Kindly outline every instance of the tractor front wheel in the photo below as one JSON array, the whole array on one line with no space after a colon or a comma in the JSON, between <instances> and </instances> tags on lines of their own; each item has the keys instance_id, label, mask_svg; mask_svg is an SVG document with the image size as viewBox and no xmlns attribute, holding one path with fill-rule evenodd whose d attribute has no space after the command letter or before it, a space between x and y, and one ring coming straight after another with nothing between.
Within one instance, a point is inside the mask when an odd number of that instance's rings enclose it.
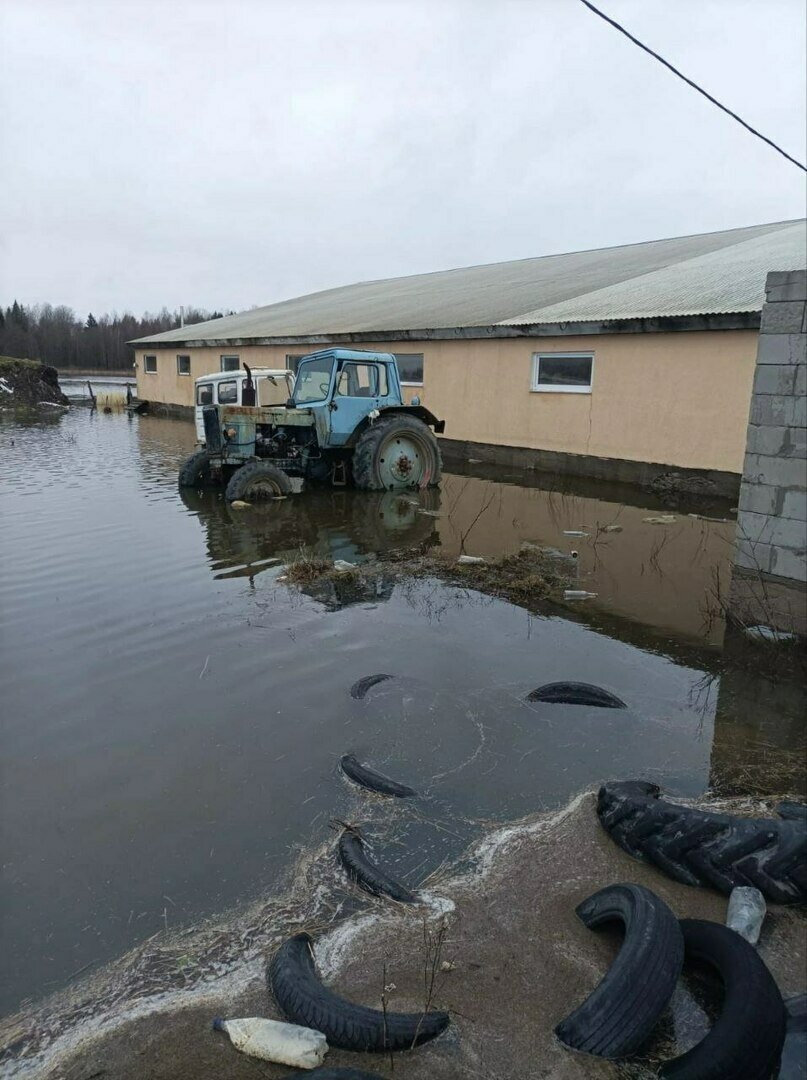
<instances>
[{"instance_id":1,"label":"tractor front wheel","mask_svg":"<svg viewBox=\"0 0 807 1080\"><path fill-rule=\"evenodd\" d=\"M209 486L211 482L211 476L208 453L203 450L193 454L183 463L178 475L178 483L180 488L190 488L197 489Z\"/></svg>"},{"instance_id":2,"label":"tractor front wheel","mask_svg":"<svg viewBox=\"0 0 807 1080\"><path fill-rule=\"evenodd\" d=\"M426 424L418 418L401 414L395 414L378 420L361 434L356 444L353 460L353 476L356 487L363 490L391 490L412 487L422 488L439 485L442 469L441 455L436 437Z\"/></svg>"},{"instance_id":3,"label":"tractor front wheel","mask_svg":"<svg viewBox=\"0 0 807 1080\"><path fill-rule=\"evenodd\" d=\"M238 500L253 502L285 496L291 493L292 487L289 476L280 468L264 461L251 461L236 470L228 482L224 496L229 503Z\"/></svg>"}]
</instances>

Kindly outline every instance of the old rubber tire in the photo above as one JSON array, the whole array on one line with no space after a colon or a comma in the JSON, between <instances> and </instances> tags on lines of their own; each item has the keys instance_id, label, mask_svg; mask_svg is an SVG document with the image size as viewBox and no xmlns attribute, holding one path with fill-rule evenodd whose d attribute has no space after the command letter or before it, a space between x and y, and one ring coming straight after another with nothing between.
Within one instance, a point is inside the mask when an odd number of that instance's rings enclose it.
<instances>
[{"instance_id":1,"label":"old rubber tire","mask_svg":"<svg viewBox=\"0 0 807 1080\"><path fill-rule=\"evenodd\" d=\"M436 437L426 424L416 417L400 414L395 414L376 421L361 434L355 448L352 466L355 486L362 490L391 490L410 487L426 487L439 485L442 471L442 460Z\"/></svg>"},{"instance_id":2,"label":"old rubber tire","mask_svg":"<svg viewBox=\"0 0 807 1080\"><path fill-rule=\"evenodd\" d=\"M576 910L578 917L590 930L612 921L622 922L625 929L624 941L611 967L587 999L555 1028L558 1038L571 1049L610 1059L625 1057L637 1051L649 1037L659 1018L671 999L684 961L684 941L678 921L667 905L647 888L628 882L604 888L579 905Z\"/></svg>"},{"instance_id":3,"label":"old rubber tire","mask_svg":"<svg viewBox=\"0 0 807 1080\"><path fill-rule=\"evenodd\" d=\"M448 1013L434 1011L414 1013L383 1012L355 1004L339 996L322 984L317 974L312 953L312 938L306 933L298 933L280 946L269 968L270 985L280 1011L289 1022L309 1027L324 1034L332 1047L364 1052L377 1052L407 1050L441 1034L449 1024Z\"/></svg>"},{"instance_id":4,"label":"old rubber tire","mask_svg":"<svg viewBox=\"0 0 807 1080\"><path fill-rule=\"evenodd\" d=\"M209 457L206 451L202 450L193 454L184 462L179 471L178 482L180 488L197 489L210 485L211 477L209 465Z\"/></svg>"},{"instance_id":5,"label":"old rubber tire","mask_svg":"<svg viewBox=\"0 0 807 1080\"><path fill-rule=\"evenodd\" d=\"M787 1015L777 984L754 948L733 930L718 924L700 920L680 920L684 940L686 960L704 962L717 971L724 985L724 1001L720 1015L708 1035L688 1052L664 1065L659 1075L667 1080L767 1080L775 1074L785 1038Z\"/></svg>"},{"instance_id":6,"label":"old rubber tire","mask_svg":"<svg viewBox=\"0 0 807 1080\"><path fill-rule=\"evenodd\" d=\"M267 462L259 461L251 461L239 468L230 479L226 488L225 497L228 502L239 500L254 502L289 495L292 490L290 478L283 470Z\"/></svg>"},{"instance_id":7,"label":"old rubber tire","mask_svg":"<svg viewBox=\"0 0 807 1080\"><path fill-rule=\"evenodd\" d=\"M408 904L415 903L417 898L406 886L394 879L369 858L362 839L355 829L349 827L343 831L338 844L339 857L350 878L366 891L375 896L386 896L395 901Z\"/></svg>"}]
</instances>

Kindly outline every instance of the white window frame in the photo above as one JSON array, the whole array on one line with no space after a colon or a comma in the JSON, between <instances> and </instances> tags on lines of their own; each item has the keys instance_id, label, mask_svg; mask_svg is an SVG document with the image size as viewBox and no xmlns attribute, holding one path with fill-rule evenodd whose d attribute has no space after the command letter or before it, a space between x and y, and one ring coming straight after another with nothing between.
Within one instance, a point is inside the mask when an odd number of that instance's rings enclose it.
<instances>
[{"instance_id":1,"label":"white window frame","mask_svg":"<svg viewBox=\"0 0 807 1080\"><path fill-rule=\"evenodd\" d=\"M177 376L187 377L191 375L191 356L188 354L177 354L176 360L177 364ZM182 371L180 367L180 360L188 360L188 371Z\"/></svg>"},{"instance_id":2,"label":"white window frame","mask_svg":"<svg viewBox=\"0 0 807 1080\"><path fill-rule=\"evenodd\" d=\"M240 355L230 354L220 354L220 371L223 373L232 373L241 370ZM238 365L234 368L230 367L225 367L224 364L228 360L236 360Z\"/></svg>"},{"instance_id":3,"label":"white window frame","mask_svg":"<svg viewBox=\"0 0 807 1080\"><path fill-rule=\"evenodd\" d=\"M157 356L153 354L144 355L143 359L144 365L144 374L157 374ZM153 368L149 368L149 362L153 362Z\"/></svg>"},{"instance_id":4,"label":"white window frame","mask_svg":"<svg viewBox=\"0 0 807 1080\"><path fill-rule=\"evenodd\" d=\"M555 393L592 394L594 371L594 353L585 351L565 352L556 352L545 351L533 353L532 360L531 393ZM541 360L545 359L589 359L591 363L591 372L590 381L587 386L579 385L539 384L538 379Z\"/></svg>"},{"instance_id":5,"label":"white window frame","mask_svg":"<svg viewBox=\"0 0 807 1080\"><path fill-rule=\"evenodd\" d=\"M403 387L418 387L422 388L424 386L425 372L425 353L419 354L406 354L402 353L401 355L420 355L422 358L422 362L423 376L420 381L410 380L405 379L401 376L400 380L400 385ZM396 363L397 365L397 353L396 355Z\"/></svg>"}]
</instances>

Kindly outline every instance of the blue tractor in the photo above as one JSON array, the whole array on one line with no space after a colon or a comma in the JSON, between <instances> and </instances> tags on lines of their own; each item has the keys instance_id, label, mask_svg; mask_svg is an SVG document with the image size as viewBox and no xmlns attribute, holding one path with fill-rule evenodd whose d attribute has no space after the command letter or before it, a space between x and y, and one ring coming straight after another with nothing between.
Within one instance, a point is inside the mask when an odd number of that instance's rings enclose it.
<instances>
[{"instance_id":1,"label":"blue tractor","mask_svg":"<svg viewBox=\"0 0 807 1080\"><path fill-rule=\"evenodd\" d=\"M364 490L393 490L411 487L422 488L438 485L441 477L441 457L435 433L442 433L445 425L415 398L409 406L403 401L397 363L393 354L328 348L300 359L292 395L284 406L256 406L251 374L248 367L240 405L208 405L202 410L206 445L183 464L179 477L180 487L201 487L211 483L226 484L225 499L251 502L286 495L292 491L291 477L301 477L305 482L357 487Z\"/></svg>"}]
</instances>

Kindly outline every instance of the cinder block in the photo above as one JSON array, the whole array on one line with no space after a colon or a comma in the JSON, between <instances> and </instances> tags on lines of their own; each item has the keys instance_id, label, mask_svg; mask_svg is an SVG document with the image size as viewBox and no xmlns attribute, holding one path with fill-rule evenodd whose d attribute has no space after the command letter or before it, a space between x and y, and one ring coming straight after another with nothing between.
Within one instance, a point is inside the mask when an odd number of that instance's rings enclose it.
<instances>
[{"instance_id":1,"label":"cinder block","mask_svg":"<svg viewBox=\"0 0 807 1080\"><path fill-rule=\"evenodd\" d=\"M753 388L753 394L787 395L793 395L795 382L794 377L799 368L797 365L762 365L756 366Z\"/></svg>"},{"instance_id":2,"label":"cinder block","mask_svg":"<svg viewBox=\"0 0 807 1080\"><path fill-rule=\"evenodd\" d=\"M795 458L807 459L807 429L800 427L786 427L781 452L784 456Z\"/></svg>"},{"instance_id":3,"label":"cinder block","mask_svg":"<svg viewBox=\"0 0 807 1080\"><path fill-rule=\"evenodd\" d=\"M755 394L752 400L750 412L750 423L757 425L784 425L788 423L791 408L792 396L786 395L765 395Z\"/></svg>"},{"instance_id":4,"label":"cinder block","mask_svg":"<svg viewBox=\"0 0 807 1080\"><path fill-rule=\"evenodd\" d=\"M788 398L785 413L787 425L793 427L803 427L807 426L807 395L799 395L801 396Z\"/></svg>"},{"instance_id":5,"label":"cinder block","mask_svg":"<svg viewBox=\"0 0 807 1080\"><path fill-rule=\"evenodd\" d=\"M794 393L797 398L807 395L807 364L798 364L794 369L795 373L794 388Z\"/></svg>"},{"instance_id":6,"label":"cinder block","mask_svg":"<svg viewBox=\"0 0 807 1080\"><path fill-rule=\"evenodd\" d=\"M740 512L747 511L758 514L774 514L777 509L779 492L777 488L761 484L755 484L743 482L741 486L738 507Z\"/></svg>"},{"instance_id":7,"label":"cinder block","mask_svg":"<svg viewBox=\"0 0 807 1080\"><path fill-rule=\"evenodd\" d=\"M799 429L792 430L786 426L760 426L750 425L748 429L747 446L747 452L772 456L805 456L804 447L799 445L798 437Z\"/></svg>"},{"instance_id":8,"label":"cinder block","mask_svg":"<svg viewBox=\"0 0 807 1080\"><path fill-rule=\"evenodd\" d=\"M781 517L788 519L793 519L803 522L807 522L807 490L789 490L781 493L781 507L779 511Z\"/></svg>"},{"instance_id":9,"label":"cinder block","mask_svg":"<svg viewBox=\"0 0 807 1080\"><path fill-rule=\"evenodd\" d=\"M807 335L800 333L792 334L767 334L759 338L757 364L767 364L788 365L800 363L807 363Z\"/></svg>"},{"instance_id":10,"label":"cinder block","mask_svg":"<svg viewBox=\"0 0 807 1080\"><path fill-rule=\"evenodd\" d=\"M773 543L773 536L776 520L773 515L749 512L741 512L738 517L736 534L739 540L745 541L753 545Z\"/></svg>"},{"instance_id":11,"label":"cinder block","mask_svg":"<svg viewBox=\"0 0 807 1080\"><path fill-rule=\"evenodd\" d=\"M763 305L760 333L789 334L801 332L802 326L805 316L805 306L803 302L797 301L788 301Z\"/></svg>"},{"instance_id":12,"label":"cinder block","mask_svg":"<svg viewBox=\"0 0 807 1080\"><path fill-rule=\"evenodd\" d=\"M772 558L772 550L769 545L762 543L753 543L744 539L740 539L736 542L734 560L735 564L746 569L754 571L769 572Z\"/></svg>"},{"instance_id":13,"label":"cinder block","mask_svg":"<svg viewBox=\"0 0 807 1080\"><path fill-rule=\"evenodd\" d=\"M784 548L774 550L770 548L770 567L769 572L781 577L804 583L807 579L807 550L795 551Z\"/></svg>"},{"instance_id":14,"label":"cinder block","mask_svg":"<svg viewBox=\"0 0 807 1080\"><path fill-rule=\"evenodd\" d=\"M802 270L781 273L780 279L772 283L770 274L766 283L766 301L770 303L788 301L807 301L807 271Z\"/></svg>"},{"instance_id":15,"label":"cinder block","mask_svg":"<svg viewBox=\"0 0 807 1080\"><path fill-rule=\"evenodd\" d=\"M797 269L799 270L776 271L769 272L766 279L766 294L770 289L787 285L793 283L801 283L806 290L807 288L807 269Z\"/></svg>"},{"instance_id":16,"label":"cinder block","mask_svg":"<svg viewBox=\"0 0 807 1080\"><path fill-rule=\"evenodd\" d=\"M769 456L751 453L746 453L743 474L744 481L777 487L798 489L805 486L805 476L807 469L805 462L799 459Z\"/></svg>"}]
</instances>

